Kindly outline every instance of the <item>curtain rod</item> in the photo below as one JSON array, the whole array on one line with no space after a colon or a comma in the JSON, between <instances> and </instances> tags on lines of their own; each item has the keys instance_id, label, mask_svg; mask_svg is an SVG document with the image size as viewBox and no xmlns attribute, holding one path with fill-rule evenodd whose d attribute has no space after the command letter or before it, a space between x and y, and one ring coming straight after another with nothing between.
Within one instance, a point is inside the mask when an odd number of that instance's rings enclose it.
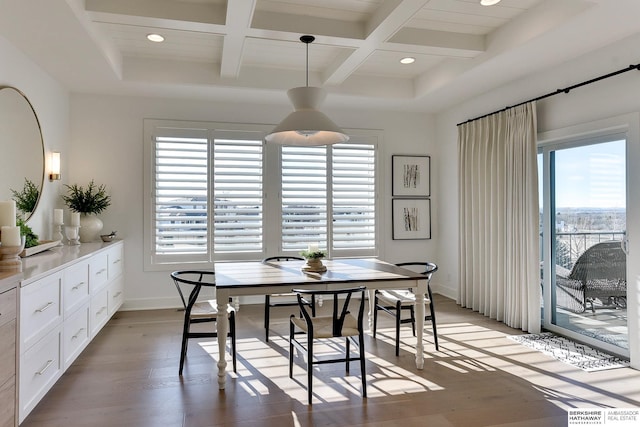
<instances>
[{"instance_id":1,"label":"curtain rod","mask_svg":"<svg viewBox=\"0 0 640 427\"><path fill-rule=\"evenodd\" d=\"M640 64L635 65L631 65L623 69L618 70L592 79L561 89L527 100L511 106L504 107L503 109L492 112L457 124L458 126L484 118L530 102L541 100L561 93L565 93L568 94L571 90L593 83L633 70L640 70Z\"/></svg>"}]
</instances>

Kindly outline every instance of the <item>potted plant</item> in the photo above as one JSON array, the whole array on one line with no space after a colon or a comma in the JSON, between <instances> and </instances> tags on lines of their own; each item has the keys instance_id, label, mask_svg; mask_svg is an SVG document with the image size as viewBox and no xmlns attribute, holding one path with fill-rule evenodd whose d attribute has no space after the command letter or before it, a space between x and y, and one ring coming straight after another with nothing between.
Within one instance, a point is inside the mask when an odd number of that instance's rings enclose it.
<instances>
[{"instance_id":1,"label":"potted plant","mask_svg":"<svg viewBox=\"0 0 640 427\"><path fill-rule=\"evenodd\" d=\"M25 179L25 184L21 190L16 190L10 189L11 192L16 203L16 207L23 215L26 219L35 209L39 198L39 188L33 182L26 178Z\"/></svg>"},{"instance_id":2,"label":"potted plant","mask_svg":"<svg viewBox=\"0 0 640 427\"><path fill-rule=\"evenodd\" d=\"M327 270L326 266L322 265L322 258L326 257L326 252L321 250L315 245L309 245L308 249L300 252L300 255L306 260L306 264L302 268L303 271L312 272L323 272Z\"/></svg>"},{"instance_id":3,"label":"potted plant","mask_svg":"<svg viewBox=\"0 0 640 427\"><path fill-rule=\"evenodd\" d=\"M62 196L63 200L68 207L74 212L80 213L80 242L90 242L96 240L103 227L103 223L96 215L104 211L111 203L111 197L107 194L105 185L96 185L93 179L86 188L77 184L65 185L67 189L67 194Z\"/></svg>"}]
</instances>

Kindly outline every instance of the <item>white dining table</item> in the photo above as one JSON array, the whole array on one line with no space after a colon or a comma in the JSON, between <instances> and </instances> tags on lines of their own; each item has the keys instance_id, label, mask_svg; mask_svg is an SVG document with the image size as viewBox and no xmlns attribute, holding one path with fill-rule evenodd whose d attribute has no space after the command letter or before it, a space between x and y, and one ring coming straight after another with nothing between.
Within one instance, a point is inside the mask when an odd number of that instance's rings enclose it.
<instances>
[{"instance_id":1,"label":"white dining table","mask_svg":"<svg viewBox=\"0 0 640 427\"><path fill-rule=\"evenodd\" d=\"M289 292L293 289L331 290L362 286L367 288L369 300L369 328L372 329L375 289L413 289L416 296L415 308L417 340L415 351L415 361L418 369L423 369L424 363L423 333L425 312L424 297L427 291L427 277L421 274L374 258L347 258L345 259L323 260L323 264L327 267L327 271L320 273L301 271L305 261L284 261L263 263L259 261L243 262L216 262L214 266L216 279L216 296L219 312L226 312L224 304L232 297L247 295L264 295ZM228 317L219 315L217 322L217 339L219 351L218 370L218 383L221 390L225 388L226 378L226 339L229 328Z\"/></svg>"}]
</instances>

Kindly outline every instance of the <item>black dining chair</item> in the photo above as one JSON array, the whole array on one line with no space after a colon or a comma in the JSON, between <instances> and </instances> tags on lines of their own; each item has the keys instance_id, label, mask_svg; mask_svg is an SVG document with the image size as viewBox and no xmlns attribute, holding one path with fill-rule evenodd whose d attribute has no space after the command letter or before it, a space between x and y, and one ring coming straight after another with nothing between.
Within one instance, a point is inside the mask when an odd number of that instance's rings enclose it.
<instances>
[{"instance_id":1,"label":"black dining chair","mask_svg":"<svg viewBox=\"0 0 640 427\"><path fill-rule=\"evenodd\" d=\"M270 309L273 307L288 307L297 306L298 304L295 293L288 292L286 293L282 293L265 295L264 321L265 335L265 342L269 341ZM262 260L263 263L286 261L304 261L304 258L295 256L275 256L271 257L268 257ZM315 314L315 300L307 301L305 299L305 304L309 305L312 309L313 313Z\"/></svg>"},{"instance_id":2,"label":"black dining chair","mask_svg":"<svg viewBox=\"0 0 640 427\"><path fill-rule=\"evenodd\" d=\"M406 323L411 323L412 326L413 336L416 336L415 323L415 312L414 307L416 299L415 295L410 289L404 289L400 290L379 290L375 291L373 331L373 337L376 337L378 314L380 310L395 317L395 354L399 357L400 339L400 325ZM429 314L426 314L424 319L431 322L433 331L435 348L439 351L436 321L435 308L430 283L431 278L438 268L436 264L429 262L403 262L395 265L401 267L419 267L427 278L427 295L425 295L425 304L429 304ZM402 310L409 311L409 317L402 319Z\"/></svg>"},{"instance_id":3,"label":"black dining chair","mask_svg":"<svg viewBox=\"0 0 640 427\"><path fill-rule=\"evenodd\" d=\"M349 374L349 366L351 361L360 361L362 384L362 397L367 398L366 381L364 335L363 318L366 287L361 287L339 290L293 290L296 294L301 316L290 315L289 356L289 377L293 379L293 368L294 348L306 355L307 365L308 403L312 404L313 365L342 362L346 364L346 373ZM314 359L314 341L322 339L332 339L341 337L345 338L345 358ZM310 309L303 296L314 298L322 296L332 298L332 309L329 315L316 316ZM356 318L349 312L349 305L352 295L360 293L360 299ZM350 346L352 342L358 348L358 357L352 357ZM306 340L297 338L299 332L306 335Z\"/></svg>"},{"instance_id":4,"label":"black dining chair","mask_svg":"<svg viewBox=\"0 0 640 427\"><path fill-rule=\"evenodd\" d=\"M216 300L198 301L198 297L202 287L206 287L210 289L215 289L215 273L212 271L205 271L186 270L182 271L173 271L171 275L179 294L185 310L183 328L179 373L180 377L183 371L184 361L187 354L188 339L193 338L201 338L218 337L217 332L193 332L191 330L191 325L194 324L217 321L218 313ZM237 365L236 358L236 333L235 310L231 304L227 304L226 313L229 319L229 331L228 335L231 339L231 351L232 355L233 371L236 372ZM188 298L185 298L185 294L188 294ZM225 355L219 355L220 359Z\"/></svg>"}]
</instances>

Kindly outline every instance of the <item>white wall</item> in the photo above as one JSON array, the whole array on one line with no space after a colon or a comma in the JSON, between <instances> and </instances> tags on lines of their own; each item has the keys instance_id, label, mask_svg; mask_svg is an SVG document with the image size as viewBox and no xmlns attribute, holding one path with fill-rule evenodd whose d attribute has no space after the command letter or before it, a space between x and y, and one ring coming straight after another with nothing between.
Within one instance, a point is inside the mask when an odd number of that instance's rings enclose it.
<instances>
[{"instance_id":1,"label":"white wall","mask_svg":"<svg viewBox=\"0 0 640 427\"><path fill-rule=\"evenodd\" d=\"M62 158L62 175L66 173L67 161L69 118L69 96L67 91L4 38L0 36L0 85L15 87L25 94L31 103L39 120L43 137L45 155L52 151L60 151ZM39 207L28 223L41 240L51 239L53 207L62 207L62 202L58 196L62 186L61 181L50 183L45 170L45 178ZM2 144L9 143L3 140Z\"/></svg>"},{"instance_id":2,"label":"white wall","mask_svg":"<svg viewBox=\"0 0 640 427\"><path fill-rule=\"evenodd\" d=\"M447 279L439 291L453 297L457 297L458 271L458 230L457 129L456 124L510 105L609 73L640 62L640 56L637 47L640 42L640 36L636 36L543 73L513 83L457 106L439 115L436 120L438 147L436 155L441 162L438 193L442 195L457 195L453 197L442 197L437 205L439 218L443 219L438 225L440 233L437 251L441 260L439 273ZM550 132L595 121L628 114L632 117L632 126L637 126L637 113L640 109L640 70L630 72L576 89L568 94L555 95L538 103L538 132ZM632 363L640 367L640 356L638 308L640 304L640 211L640 171L634 165L640 164L640 142L636 133L631 132L628 139L627 231L630 242L630 252L628 265L629 317L629 334Z\"/></svg>"},{"instance_id":3,"label":"white wall","mask_svg":"<svg viewBox=\"0 0 640 427\"><path fill-rule=\"evenodd\" d=\"M105 231L117 230L119 236L125 239L125 309L173 306L178 302L173 284L169 278L169 271L163 273L143 271L143 195L143 122L144 118L275 124L290 112L290 108L261 105L234 104L155 98L123 97L73 94L71 98L71 148L69 175L70 182L84 185L94 178L97 184L106 184L114 203L100 216L105 225ZM437 214L433 219L433 236L432 240L391 241L391 182L390 175L392 154L434 154L435 144L433 120L423 114L412 114L392 112L338 111L325 110L341 127L350 128L383 129L384 144L381 150L384 168L379 176L382 191L384 232L380 258L393 262L428 259L439 262L435 249L438 237ZM432 157L433 189L437 188L438 158ZM433 191L434 206L440 200L437 191Z\"/></svg>"}]
</instances>

